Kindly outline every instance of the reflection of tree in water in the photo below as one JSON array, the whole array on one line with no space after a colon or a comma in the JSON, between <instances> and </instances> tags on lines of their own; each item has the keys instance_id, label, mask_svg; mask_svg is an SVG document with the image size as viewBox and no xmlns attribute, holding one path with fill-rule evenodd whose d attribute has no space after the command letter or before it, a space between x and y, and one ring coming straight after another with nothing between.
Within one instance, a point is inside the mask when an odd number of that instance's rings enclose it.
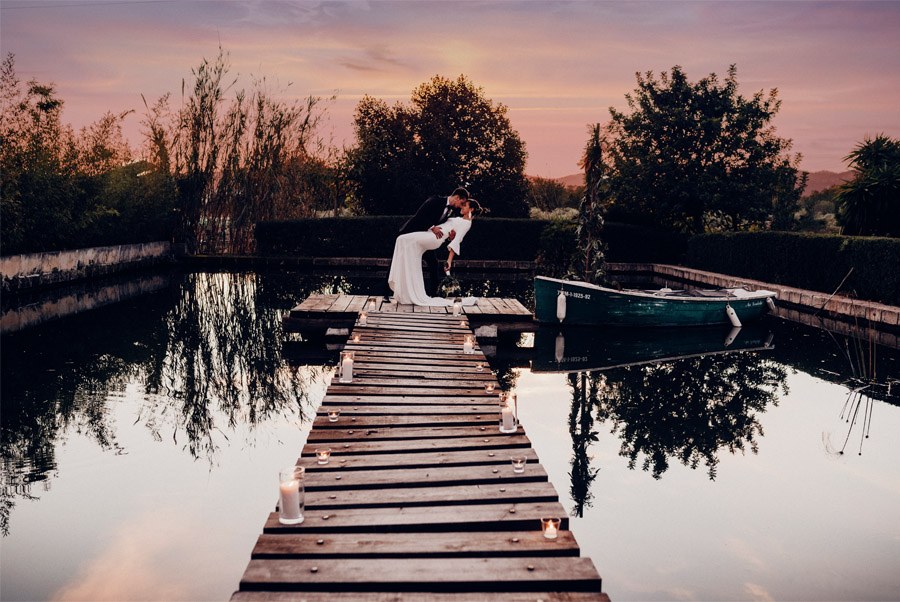
<instances>
[{"instance_id":1,"label":"reflection of tree in water","mask_svg":"<svg viewBox=\"0 0 900 602\"><path fill-rule=\"evenodd\" d=\"M260 309L256 303L256 274L197 273L187 275L174 308L165 316L166 330L165 351L148 372L145 382L147 400L142 408L140 417L157 439L161 439L164 424L170 421L175 441L180 430L186 438L185 448L195 457L205 457L212 461L216 451L215 433L233 429L241 423L253 426L273 416L296 412L304 419L303 402L309 401L301 368L282 365L280 312Z\"/></svg>"},{"instance_id":2,"label":"reflection of tree in water","mask_svg":"<svg viewBox=\"0 0 900 602\"><path fill-rule=\"evenodd\" d=\"M143 391L137 422L143 422L158 441L169 438L181 443L194 458L203 458L214 464L218 442L241 424L252 428L277 415L298 415L304 420L309 385L319 379L321 368L290 367L281 361L281 330L279 309L260 302L256 287L257 275L189 274L180 287L4 337L3 342L2 419L0 426L0 454L2 461L2 490L0 494L0 529L8 535L10 512L16 500L33 498L33 483L41 482L46 490L56 466L55 449L69 435L76 432L95 441L102 449L120 453L124 451L115 434L114 411L128 384L137 384Z\"/></svg>"},{"instance_id":3,"label":"reflection of tree in water","mask_svg":"<svg viewBox=\"0 0 900 602\"><path fill-rule=\"evenodd\" d=\"M570 494L576 505L572 513L577 517L582 517L585 506L590 507L592 499L591 486L599 472L599 468L592 468L588 449L591 444L598 440L598 433L593 429L594 423L593 413L598 404L598 394L607 390L605 377L597 372L588 373L583 372L568 374L568 383L572 391L572 403L569 416L569 428L572 435L573 451L572 466L570 474L571 483Z\"/></svg>"},{"instance_id":4,"label":"reflection of tree in water","mask_svg":"<svg viewBox=\"0 0 900 602\"><path fill-rule=\"evenodd\" d=\"M691 358L650 365L634 366L608 371L606 375L615 394L604 396L598 408L598 417L604 421L610 420L621 441L620 455L629 459L629 467L634 468L642 455L641 467L658 479L668 469L670 457L694 469L702 463L707 467L709 478L715 480L719 450L726 449L732 453L748 449L755 454L758 448L757 436L763 436L763 428L756 416L770 404L777 405L776 393L780 386L786 392L786 369L781 365L749 352Z\"/></svg>"}]
</instances>

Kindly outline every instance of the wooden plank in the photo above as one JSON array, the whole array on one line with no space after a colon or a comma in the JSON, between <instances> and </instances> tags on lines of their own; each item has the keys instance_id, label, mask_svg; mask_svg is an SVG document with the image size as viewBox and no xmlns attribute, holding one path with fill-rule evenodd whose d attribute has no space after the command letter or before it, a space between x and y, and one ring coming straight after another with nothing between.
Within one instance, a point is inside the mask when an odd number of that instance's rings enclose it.
<instances>
[{"instance_id":1,"label":"wooden plank","mask_svg":"<svg viewBox=\"0 0 900 602\"><path fill-rule=\"evenodd\" d=\"M240 590L270 589L301 591L326 591L332 589L359 591L381 591L386 588L402 591L432 591L436 588L442 591L477 592L492 591L529 591L536 588L594 591L601 590L601 579L590 559L577 557L509 557L491 558L474 559L456 558L425 558L400 562L390 559L339 559L251 560L240 582Z\"/></svg>"},{"instance_id":2,"label":"wooden plank","mask_svg":"<svg viewBox=\"0 0 900 602\"><path fill-rule=\"evenodd\" d=\"M346 455L409 453L422 453L463 450L495 450L499 451L516 450L524 450L532 447L530 441L524 433L502 436L487 437L483 434L472 436L460 436L448 438L406 439L383 439L370 441L348 438L329 445L335 454ZM324 442L313 438L307 448L314 448Z\"/></svg>"},{"instance_id":3,"label":"wooden plank","mask_svg":"<svg viewBox=\"0 0 900 602\"><path fill-rule=\"evenodd\" d=\"M328 393L334 394L375 396L376 395L404 395L408 397L415 396L435 396L444 393L475 397L494 396L485 394L484 389L473 386L468 388L455 388L450 391L441 387L421 387L415 388L400 386L368 386L357 381L349 383L332 383Z\"/></svg>"},{"instance_id":4,"label":"wooden plank","mask_svg":"<svg viewBox=\"0 0 900 602\"><path fill-rule=\"evenodd\" d=\"M231 597L232 602L338 602L473 602L473 593L396 592L301 592L250 591L246 592L237 591ZM611 602L604 593L587 592L531 591L529 592L479 592L476 599L480 602Z\"/></svg>"},{"instance_id":5,"label":"wooden plank","mask_svg":"<svg viewBox=\"0 0 900 602\"><path fill-rule=\"evenodd\" d=\"M334 423L326 416L321 414L317 415L313 422L313 429L362 429L399 428L421 428L435 426L460 427L489 425L497 429L498 417L497 410L478 414L429 414L419 415L415 414L393 415L349 416L342 413Z\"/></svg>"},{"instance_id":6,"label":"wooden plank","mask_svg":"<svg viewBox=\"0 0 900 602\"><path fill-rule=\"evenodd\" d=\"M372 405L384 406L389 405L407 405L412 403L431 406L452 405L488 405L493 403L494 395L487 396L483 395L475 396L423 396L410 395L406 396L379 396L353 395L340 395L333 393L328 393L320 405L343 410L344 407Z\"/></svg>"},{"instance_id":7,"label":"wooden plank","mask_svg":"<svg viewBox=\"0 0 900 602\"><path fill-rule=\"evenodd\" d=\"M350 302L346 308L347 313L353 313L357 314L364 309L367 297L362 295L353 295Z\"/></svg>"},{"instance_id":8,"label":"wooden plank","mask_svg":"<svg viewBox=\"0 0 900 602\"><path fill-rule=\"evenodd\" d=\"M447 373L416 373L412 376L405 377L393 375L389 377L375 373L365 374L358 374L355 369L352 383L338 383L338 385L348 386L353 385L376 387L395 387L399 386L413 388L432 387L440 387L450 394L454 394L456 389L464 389L483 388L485 382L496 382L495 378L491 375L480 374L476 372L470 376L461 379L457 375L455 379Z\"/></svg>"},{"instance_id":9,"label":"wooden plank","mask_svg":"<svg viewBox=\"0 0 900 602\"><path fill-rule=\"evenodd\" d=\"M334 491L352 489L369 489L439 487L457 485L478 485L527 482L547 481L548 475L539 463L527 463L523 473L514 473L511 464L507 462L503 465L441 466L423 469L415 468L392 467L366 470L342 470L323 472L312 472L304 477L306 491Z\"/></svg>"},{"instance_id":10,"label":"wooden plank","mask_svg":"<svg viewBox=\"0 0 900 602\"><path fill-rule=\"evenodd\" d=\"M436 384L460 382L460 370L449 371L423 370L418 371L410 370L395 370L388 372L383 370L367 369L360 369L355 366L353 373L354 380L359 378L361 383L368 384L398 384L410 382L437 381ZM496 378L490 372L480 371L470 367L463 376L469 383L482 384L486 382L496 382Z\"/></svg>"},{"instance_id":11,"label":"wooden plank","mask_svg":"<svg viewBox=\"0 0 900 602\"><path fill-rule=\"evenodd\" d=\"M411 405L369 405L347 406L341 408L341 417L378 416L435 415L492 415L496 418L499 411L498 403L488 402L475 405L460 405L448 406L415 404ZM321 406L317 412L317 416L324 416L332 409L327 406Z\"/></svg>"},{"instance_id":12,"label":"wooden plank","mask_svg":"<svg viewBox=\"0 0 900 602\"><path fill-rule=\"evenodd\" d=\"M425 537L414 537L400 533L368 534L342 533L329 534L316 537L289 534L283 535L260 534L251 556L254 559L329 558L419 558L462 557L579 556L579 545L569 531L563 531L556 540L547 540L538 530L479 533L475 538L468 532L432 533Z\"/></svg>"},{"instance_id":13,"label":"wooden plank","mask_svg":"<svg viewBox=\"0 0 900 602\"><path fill-rule=\"evenodd\" d=\"M478 592L477 599L470 592L452 593L418 592L317 592L237 591L232 595L231 602L472 602L476 599L480 602L611 602L606 594L594 592L545 591L513 592Z\"/></svg>"},{"instance_id":14,"label":"wooden plank","mask_svg":"<svg viewBox=\"0 0 900 602\"><path fill-rule=\"evenodd\" d=\"M496 424L489 426L479 426L461 427L439 426L424 428L397 428L393 427L381 428L331 429L312 430L309 434L306 441L313 442L323 442L330 441L342 443L350 443L354 441L379 441L403 439L444 439L462 437L476 437L480 435L483 439L512 437L512 434L500 433ZM524 433L520 425L517 433Z\"/></svg>"},{"instance_id":15,"label":"wooden plank","mask_svg":"<svg viewBox=\"0 0 900 602\"><path fill-rule=\"evenodd\" d=\"M313 512L340 509L367 508L381 508L390 511L399 507L465 505L493 503L498 504L510 504L530 502L558 502L558 495L550 482L517 482L471 485L459 485L418 488L385 488L380 490L354 489L338 491L322 489L305 493L306 511Z\"/></svg>"},{"instance_id":16,"label":"wooden plank","mask_svg":"<svg viewBox=\"0 0 900 602\"><path fill-rule=\"evenodd\" d=\"M466 355L451 357L442 360L441 364L436 365L432 358L427 358L423 356L413 356L400 358L394 355L380 355L367 353L355 358L355 366L361 364L367 363L376 364L401 364L405 366L453 366L475 368L479 362L487 367L488 363L485 358Z\"/></svg>"},{"instance_id":17,"label":"wooden plank","mask_svg":"<svg viewBox=\"0 0 900 602\"><path fill-rule=\"evenodd\" d=\"M461 451L455 450L451 451L424 453L396 453L361 455L340 454L340 449L334 449L328 464L319 464L314 453L323 446L307 445L301 450L301 455L296 464L304 467L309 474L320 472L342 472L358 470L387 469L421 469L441 467L488 466L500 466L504 468L511 466L510 457L514 455L524 457L529 464L539 465L534 449L500 451L496 450Z\"/></svg>"}]
</instances>

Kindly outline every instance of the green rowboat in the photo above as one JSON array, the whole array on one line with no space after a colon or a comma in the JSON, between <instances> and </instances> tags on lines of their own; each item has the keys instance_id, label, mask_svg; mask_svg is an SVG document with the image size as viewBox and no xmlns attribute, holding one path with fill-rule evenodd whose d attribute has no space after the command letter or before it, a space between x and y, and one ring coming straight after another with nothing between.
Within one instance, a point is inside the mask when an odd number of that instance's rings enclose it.
<instances>
[{"instance_id":1,"label":"green rowboat","mask_svg":"<svg viewBox=\"0 0 900 602\"><path fill-rule=\"evenodd\" d=\"M692 326L722 324L738 326L761 317L773 304L776 293L765 290L751 291L742 288L673 290L666 288L655 290L618 290L577 281L568 281L539 276L534 278L535 298L535 319L542 324L640 326Z\"/></svg>"}]
</instances>

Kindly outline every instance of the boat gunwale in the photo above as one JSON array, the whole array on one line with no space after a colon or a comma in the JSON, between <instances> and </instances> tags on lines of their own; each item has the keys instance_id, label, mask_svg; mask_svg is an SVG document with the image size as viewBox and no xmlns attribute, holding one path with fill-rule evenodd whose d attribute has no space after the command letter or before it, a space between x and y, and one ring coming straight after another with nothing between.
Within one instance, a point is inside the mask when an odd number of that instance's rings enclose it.
<instances>
[{"instance_id":1,"label":"boat gunwale","mask_svg":"<svg viewBox=\"0 0 900 602\"><path fill-rule=\"evenodd\" d=\"M731 297L725 296L714 297L700 296L670 296L647 292L637 289L628 289L618 290L581 281L571 281L542 276L534 276L535 281L539 279L577 287L582 287L606 293L657 300L703 302L717 303L726 302L726 303L766 299L767 298L777 298L777 292L764 289L754 290L749 290L742 287L737 287L729 289L706 289L710 290L744 290L749 293L745 296L739 297L735 296Z\"/></svg>"}]
</instances>

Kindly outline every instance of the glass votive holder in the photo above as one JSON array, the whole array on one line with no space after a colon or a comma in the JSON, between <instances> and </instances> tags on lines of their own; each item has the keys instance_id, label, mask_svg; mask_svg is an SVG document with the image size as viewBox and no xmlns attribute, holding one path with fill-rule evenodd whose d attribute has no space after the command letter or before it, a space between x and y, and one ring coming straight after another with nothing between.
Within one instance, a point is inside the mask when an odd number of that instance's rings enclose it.
<instances>
[{"instance_id":1,"label":"glass votive holder","mask_svg":"<svg viewBox=\"0 0 900 602\"><path fill-rule=\"evenodd\" d=\"M320 448L315 450L317 460L317 464L322 465L328 464L330 458L331 452L331 448Z\"/></svg>"},{"instance_id":2,"label":"glass votive holder","mask_svg":"<svg viewBox=\"0 0 900 602\"><path fill-rule=\"evenodd\" d=\"M474 339L473 335L466 334L464 338L463 345L463 352L466 354L472 354L474 351Z\"/></svg>"},{"instance_id":3,"label":"glass votive holder","mask_svg":"<svg viewBox=\"0 0 900 602\"><path fill-rule=\"evenodd\" d=\"M513 456L510 458L514 474L515 473L524 473L527 460L527 456Z\"/></svg>"},{"instance_id":4,"label":"glass votive holder","mask_svg":"<svg viewBox=\"0 0 900 602\"><path fill-rule=\"evenodd\" d=\"M304 486L303 481L304 467L294 466L279 471L279 523L288 525L301 524L304 520L303 514L304 506Z\"/></svg>"},{"instance_id":5,"label":"glass votive holder","mask_svg":"<svg viewBox=\"0 0 900 602\"><path fill-rule=\"evenodd\" d=\"M360 342L361 338L362 337L358 334L354 334L352 338L352 342L356 344L357 344Z\"/></svg>"},{"instance_id":6,"label":"glass votive holder","mask_svg":"<svg viewBox=\"0 0 900 602\"><path fill-rule=\"evenodd\" d=\"M461 328L465 328L466 326L466 322L463 320L462 319L459 323L459 327Z\"/></svg>"},{"instance_id":7,"label":"glass votive holder","mask_svg":"<svg viewBox=\"0 0 900 602\"><path fill-rule=\"evenodd\" d=\"M476 365L476 371L478 372L482 372L484 369L484 365L482 362L478 362Z\"/></svg>"},{"instance_id":8,"label":"glass votive holder","mask_svg":"<svg viewBox=\"0 0 900 602\"><path fill-rule=\"evenodd\" d=\"M541 523L543 536L548 539L557 539L561 521L559 518L541 518Z\"/></svg>"},{"instance_id":9,"label":"glass votive holder","mask_svg":"<svg viewBox=\"0 0 900 602\"><path fill-rule=\"evenodd\" d=\"M367 324L367 313L364 311L359 313L358 324L361 326L366 326Z\"/></svg>"},{"instance_id":10,"label":"glass votive holder","mask_svg":"<svg viewBox=\"0 0 900 602\"><path fill-rule=\"evenodd\" d=\"M354 352L350 351L342 351L340 355L341 360L340 363L340 375L339 382L344 383L351 383L353 376Z\"/></svg>"},{"instance_id":11,"label":"glass votive holder","mask_svg":"<svg viewBox=\"0 0 900 602\"><path fill-rule=\"evenodd\" d=\"M453 301L452 311L452 315L456 317L460 316L461 312L462 304L461 299L457 298Z\"/></svg>"},{"instance_id":12,"label":"glass votive holder","mask_svg":"<svg viewBox=\"0 0 900 602\"><path fill-rule=\"evenodd\" d=\"M340 410L338 409L328 410L328 421L331 422L337 422L339 418L340 414Z\"/></svg>"},{"instance_id":13,"label":"glass votive holder","mask_svg":"<svg viewBox=\"0 0 900 602\"><path fill-rule=\"evenodd\" d=\"M484 389L485 387L485 392L489 394L493 393L493 392L495 388L495 384L493 382L489 382L485 384Z\"/></svg>"}]
</instances>

